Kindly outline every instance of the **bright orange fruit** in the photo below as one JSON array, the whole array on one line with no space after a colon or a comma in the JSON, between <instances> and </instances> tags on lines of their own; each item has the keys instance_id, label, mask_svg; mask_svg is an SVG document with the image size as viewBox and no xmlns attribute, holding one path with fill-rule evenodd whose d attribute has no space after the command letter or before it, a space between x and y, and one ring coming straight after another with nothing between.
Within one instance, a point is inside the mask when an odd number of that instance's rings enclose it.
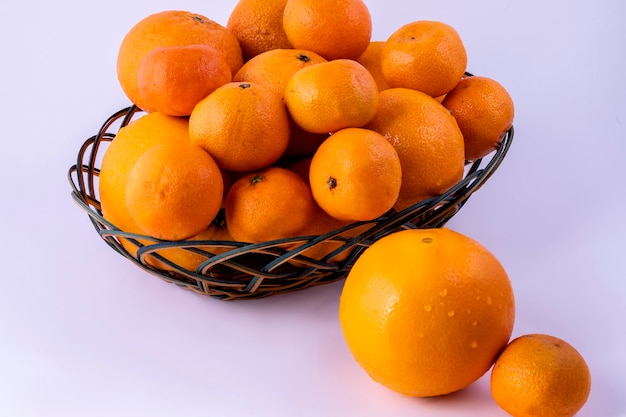
<instances>
[{"instance_id":1,"label":"bright orange fruit","mask_svg":"<svg viewBox=\"0 0 626 417\"><path fill-rule=\"evenodd\" d=\"M392 87L400 87L409 88L421 91L433 97L438 97L453 89L463 76L467 65L467 54L462 39L454 28L442 22L421 20L406 24L398 29L386 40L381 52L381 66L382 72L388 84Z\"/></svg>"},{"instance_id":2,"label":"bright orange fruit","mask_svg":"<svg viewBox=\"0 0 626 417\"><path fill-rule=\"evenodd\" d=\"M372 220L382 215L392 208L396 201L400 191L402 175L400 160L394 148L382 135L370 130L359 128L346 128L335 133L322 143L312 158L309 174L310 186L314 197L319 206L336 219L347 221Z\"/></svg>"},{"instance_id":3,"label":"bright orange fruit","mask_svg":"<svg viewBox=\"0 0 626 417\"><path fill-rule=\"evenodd\" d=\"M287 0L239 0L231 12L226 25L237 38L241 47L244 60L247 61L256 56L269 50L287 48L292 48L283 28L283 13Z\"/></svg>"},{"instance_id":4,"label":"bright orange fruit","mask_svg":"<svg viewBox=\"0 0 626 417\"><path fill-rule=\"evenodd\" d=\"M118 79L123 90L130 100L140 108L144 109L148 108L139 91L137 83L137 76L139 67L145 55L157 47L168 46L182 46L196 44L205 44L213 47L221 53L228 64L232 74L236 73L243 64L243 59L238 40L232 32L220 24L202 15L182 10L167 10L149 15L135 24L125 36L120 45L117 57L117 71Z\"/></svg>"},{"instance_id":5,"label":"bright orange fruit","mask_svg":"<svg viewBox=\"0 0 626 417\"><path fill-rule=\"evenodd\" d=\"M398 200L394 207L398 210L402 210L427 198L443 194L463 178L465 161L463 136L453 116L438 102L426 94L416 90L401 88L390 88L380 93L380 102L378 111L373 120L365 126L383 135L396 149L402 165L402 184Z\"/></svg>"},{"instance_id":6,"label":"bright orange fruit","mask_svg":"<svg viewBox=\"0 0 626 417\"><path fill-rule=\"evenodd\" d=\"M587 401L591 388L591 376L589 368L583 357L572 345L557 337L544 334L526 334L516 338L503 350L492 369L490 385L492 395L497 404L508 413L516 417L573 417Z\"/></svg>"},{"instance_id":7,"label":"bright orange fruit","mask_svg":"<svg viewBox=\"0 0 626 417\"><path fill-rule=\"evenodd\" d=\"M288 145L290 133L289 117L286 108L279 95L257 83L247 82L231 82L220 87L197 104L189 118L189 132L191 142L201 147L214 157L220 167L224 169L243 172L257 170L271 165L281 157Z\"/></svg>"},{"instance_id":8,"label":"bright orange fruit","mask_svg":"<svg viewBox=\"0 0 626 417\"><path fill-rule=\"evenodd\" d=\"M357 59L366 49L371 39L372 27L371 15L365 3L361 0L288 0L284 8L283 21L283 27L289 41L294 48L309 50L315 52L329 60L344 58L349 59Z\"/></svg>"},{"instance_id":9,"label":"bright orange fruit","mask_svg":"<svg viewBox=\"0 0 626 417\"><path fill-rule=\"evenodd\" d=\"M285 90L285 102L291 116L296 123L305 130L314 133L323 133L334 132L347 127L361 127L370 121L374 116L378 108L379 94L375 80L368 70L356 61L345 59L337 59L304 68L295 73L290 79Z\"/></svg>"},{"instance_id":10,"label":"bright orange fruit","mask_svg":"<svg viewBox=\"0 0 626 417\"><path fill-rule=\"evenodd\" d=\"M255 243L296 236L312 219L315 209L315 204L309 186L299 175L288 169L277 167L270 167L263 170L243 175L231 187L225 203L226 222L233 238L239 241Z\"/></svg>"},{"instance_id":11,"label":"bright orange fruit","mask_svg":"<svg viewBox=\"0 0 626 417\"><path fill-rule=\"evenodd\" d=\"M346 278L339 305L339 319L346 343L357 363L377 382L404 395L423 397L447 394L467 387L487 372L509 340L514 325L515 307L513 290L506 272L494 255L473 239L446 228L438 229L414 229L397 232L380 239L362 253Z\"/></svg>"},{"instance_id":12,"label":"bright orange fruit","mask_svg":"<svg viewBox=\"0 0 626 417\"><path fill-rule=\"evenodd\" d=\"M455 118L463 135L465 143L465 158L470 161L481 158L495 150L505 134L512 126L514 117L514 103L508 91L497 81L487 77L479 76L470 76L461 80L454 89L447 94L441 103L447 108Z\"/></svg>"},{"instance_id":13,"label":"bright orange fruit","mask_svg":"<svg viewBox=\"0 0 626 417\"><path fill-rule=\"evenodd\" d=\"M158 47L148 53L142 60L138 69L137 80L138 89L145 103L146 111L159 111L165 114L175 116L189 116L197 103L217 88L231 81L232 77L228 64L219 52L214 48L207 45L193 44L195 45Z\"/></svg>"},{"instance_id":14,"label":"bright orange fruit","mask_svg":"<svg viewBox=\"0 0 626 417\"><path fill-rule=\"evenodd\" d=\"M129 213L146 235L165 240L179 240L186 239L205 230L216 216L221 206L223 194L223 182L219 168L211 156L200 148L189 143L166 143L151 148L138 159L129 173L125 198Z\"/></svg>"}]
</instances>

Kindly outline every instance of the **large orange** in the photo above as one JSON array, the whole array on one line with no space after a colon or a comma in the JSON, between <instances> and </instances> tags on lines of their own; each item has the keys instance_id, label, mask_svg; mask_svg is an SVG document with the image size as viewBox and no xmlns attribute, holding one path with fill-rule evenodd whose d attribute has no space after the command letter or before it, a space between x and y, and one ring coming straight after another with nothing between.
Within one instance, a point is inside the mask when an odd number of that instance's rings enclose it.
<instances>
[{"instance_id":1,"label":"large orange","mask_svg":"<svg viewBox=\"0 0 626 417\"><path fill-rule=\"evenodd\" d=\"M447 108L455 118L464 137L465 145L465 158L471 161L485 156L495 150L505 134L512 126L514 117L514 103L508 91L496 80L482 76L471 76L461 80L454 89L447 94L441 103Z\"/></svg>"},{"instance_id":2,"label":"large orange","mask_svg":"<svg viewBox=\"0 0 626 417\"><path fill-rule=\"evenodd\" d=\"M167 10L149 15L135 24L125 36L120 45L117 58L117 71L118 79L123 90L130 100L143 110L148 108L139 91L137 83L138 69L145 55L157 47L168 46L182 46L196 44L203 44L211 46L220 51L230 68L231 74L235 74L243 64L243 59L238 40L232 32L220 24L202 15L182 10Z\"/></svg>"},{"instance_id":3,"label":"large orange","mask_svg":"<svg viewBox=\"0 0 626 417\"><path fill-rule=\"evenodd\" d=\"M137 160L147 151L154 146L166 143L174 142L182 146L189 141L188 123L186 119L164 115L158 112L154 112L140 117L121 129L104 153L99 178L99 191L102 211L104 218L125 232L140 233L140 229L128 211L125 196L128 177Z\"/></svg>"},{"instance_id":4,"label":"large orange","mask_svg":"<svg viewBox=\"0 0 626 417\"><path fill-rule=\"evenodd\" d=\"M318 53L328 60L332 60L341 58L356 59L365 51L371 39L372 23L370 12L362 0L288 0L284 8L283 27L289 41L294 48L309 50Z\"/></svg>"},{"instance_id":5,"label":"large orange","mask_svg":"<svg viewBox=\"0 0 626 417\"><path fill-rule=\"evenodd\" d=\"M295 73L290 79L285 90L285 101L290 114L294 121L305 130L315 133L325 133L332 132L349 127L361 127L370 121L374 116L378 108L379 94L376 82L367 69L357 62L349 59L337 59L304 68Z\"/></svg>"},{"instance_id":6,"label":"large orange","mask_svg":"<svg viewBox=\"0 0 626 417\"><path fill-rule=\"evenodd\" d=\"M298 49L274 49L258 55L246 62L233 77L233 81L241 82L245 81L258 83L272 90L282 98L284 95L286 86L290 78L300 69L327 61L322 57L314 52Z\"/></svg>"},{"instance_id":7,"label":"large orange","mask_svg":"<svg viewBox=\"0 0 626 417\"><path fill-rule=\"evenodd\" d=\"M231 82L219 88L197 104L189 118L189 129L191 142L203 148L213 156L220 167L224 169L243 172L257 170L271 165L281 157L288 145L290 133L289 118L286 108L279 95L257 83L247 82Z\"/></svg>"},{"instance_id":8,"label":"large orange","mask_svg":"<svg viewBox=\"0 0 626 417\"><path fill-rule=\"evenodd\" d=\"M410 88L425 92L433 97L438 97L453 89L463 76L467 65L467 54L462 40L457 31L451 26L441 22L421 20L409 23L399 28L386 40L381 53L381 66L382 72L388 84L392 87L401 87Z\"/></svg>"},{"instance_id":9,"label":"large orange","mask_svg":"<svg viewBox=\"0 0 626 417\"><path fill-rule=\"evenodd\" d=\"M359 128L346 128L335 133L322 143L312 158L309 173L310 186L316 202L329 214L339 220L350 221L372 220L382 215L392 208L396 201L400 191L402 176L400 159L393 146L381 135L371 130Z\"/></svg>"},{"instance_id":10,"label":"large orange","mask_svg":"<svg viewBox=\"0 0 626 417\"><path fill-rule=\"evenodd\" d=\"M424 93L414 90L402 88L391 88L380 93L380 102L378 112L374 118L366 127L383 135L394 147L399 155L402 166L402 187L395 208L401 210L426 198L442 194L462 179L464 172L464 146L462 134L453 116L436 100Z\"/></svg>"},{"instance_id":11,"label":"large orange","mask_svg":"<svg viewBox=\"0 0 626 417\"><path fill-rule=\"evenodd\" d=\"M195 45L158 47L146 54L139 67L137 77L137 84L147 110L157 111L174 116L189 116L197 103L217 88L231 81L232 77L228 64L219 52L214 48L207 45L193 44Z\"/></svg>"},{"instance_id":12,"label":"large orange","mask_svg":"<svg viewBox=\"0 0 626 417\"><path fill-rule=\"evenodd\" d=\"M583 356L569 343L555 336L544 334L527 334L518 337L509 343L497 359L491 373L490 386L492 395L497 404L508 413L516 417L573 417L587 401L591 388L591 376L589 368Z\"/></svg>"},{"instance_id":13,"label":"large orange","mask_svg":"<svg viewBox=\"0 0 626 417\"><path fill-rule=\"evenodd\" d=\"M139 158L129 173L125 197L129 213L145 234L162 240L179 240L186 239L205 230L216 216L222 204L223 190L223 182L219 168L211 156L199 147L188 143L167 143L152 147Z\"/></svg>"},{"instance_id":14,"label":"large orange","mask_svg":"<svg viewBox=\"0 0 626 417\"><path fill-rule=\"evenodd\" d=\"M225 205L226 221L233 238L239 241L255 243L296 236L312 220L315 209L315 204L309 187L303 179L293 171L279 167L270 167L260 171L244 175L233 184L227 196Z\"/></svg>"},{"instance_id":15,"label":"large orange","mask_svg":"<svg viewBox=\"0 0 626 417\"><path fill-rule=\"evenodd\" d=\"M343 334L348 347L358 364L376 381L393 390L405 395L422 397L447 394L467 387L487 372L509 340L514 325L515 305L513 290L505 269L493 254L475 240L449 229L413 229L394 233L379 240L363 252L346 278L339 305L339 317Z\"/></svg>"},{"instance_id":16,"label":"large orange","mask_svg":"<svg viewBox=\"0 0 626 417\"><path fill-rule=\"evenodd\" d=\"M275 0L271 1L263 0L239 0L231 12L226 25L233 33L239 41L244 58L246 61L268 50L286 48L290 48L291 46L283 28L283 13L287 0Z\"/></svg>"}]
</instances>

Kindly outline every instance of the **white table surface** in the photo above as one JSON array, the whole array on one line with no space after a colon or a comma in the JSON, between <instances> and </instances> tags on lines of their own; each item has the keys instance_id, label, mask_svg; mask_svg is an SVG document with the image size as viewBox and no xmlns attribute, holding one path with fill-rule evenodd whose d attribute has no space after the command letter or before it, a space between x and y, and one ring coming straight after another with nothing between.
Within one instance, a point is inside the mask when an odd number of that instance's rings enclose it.
<instances>
[{"instance_id":1,"label":"white table surface","mask_svg":"<svg viewBox=\"0 0 626 417\"><path fill-rule=\"evenodd\" d=\"M342 338L336 313L342 282L258 301L223 302L180 289L143 272L107 247L98 237L85 214L72 201L66 173L84 139L94 134L106 117L128 104L116 81L115 62L118 44L131 25L150 13L166 9L188 9L224 23L236 1L204 2L185 0L83 2L22 0L0 4L0 101L1 105L0 192L1 273L0 284L0 416L133 416L506 416L490 398L487 375L466 390L438 399L405 398L373 382L353 361ZM482 242L496 254L509 272L517 298L517 317L513 336L533 332L551 333L570 342L586 357L592 373L594 387L580 417L626 417L626 224L624 220L626 167L626 75L625 48L626 3L620 0L478 1L420 2L368 0L374 23L374 39L382 40L403 23L420 19L442 20L456 27L466 44L471 72L496 78L510 91L516 103L516 135L510 152L498 171L448 225Z\"/></svg>"}]
</instances>

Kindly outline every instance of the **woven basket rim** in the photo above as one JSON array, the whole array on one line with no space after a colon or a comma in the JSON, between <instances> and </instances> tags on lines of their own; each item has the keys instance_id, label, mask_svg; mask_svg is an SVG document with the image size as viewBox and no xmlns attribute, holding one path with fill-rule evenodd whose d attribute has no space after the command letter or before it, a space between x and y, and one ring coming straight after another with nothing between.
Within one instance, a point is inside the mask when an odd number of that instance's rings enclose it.
<instances>
[{"instance_id":1,"label":"woven basket rim","mask_svg":"<svg viewBox=\"0 0 626 417\"><path fill-rule=\"evenodd\" d=\"M243 242L209 240L195 241L163 241L146 235L124 232L105 219L102 215L96 181L99 174L98 157L102 144L114 140L116 131L131 122L142 111L132 104L116 112L104 122L98 132L84 141L78 152L76 163L69 168L67 175L72 190L71 195L76 204L87 214L93 226L100 236L110 247L142 269L167 281L190 290L224 300L258 298L335 281L345 276L362 251L379 239L395 231L412 228L442 227L459 211L473 193L480 189L501 164L511 145L514 134L513 126L506 132L496 150L486 157L468 163L464 178L444 194L421 201L399 212L391 211L374 220L354 223L322 235L299 236L254 244ZM168 260L159 252L174 248L195 252L208 258L194 271L188 270ZM342 245L322 259L307 258L303 253L315 245L331 241ZM120 239L136 243L137 255L132 254L120 243ZM241 259L258 256L263 258L260 266L251 266ZM353 237L346 238L343 234L349 230L358 227L367 229ZM157 259L166 265L168 269L157 268L148 262L149 258ZM225 246L231 249L215 255L208 249ZM350 253L340 262L327 261L343 252ZM214 271L223 267L235 272L236 277ZM293 247L289 250L283 248L288 244ZM285 268L295 263L300 266Z\"/></svg>"}]
</instances>

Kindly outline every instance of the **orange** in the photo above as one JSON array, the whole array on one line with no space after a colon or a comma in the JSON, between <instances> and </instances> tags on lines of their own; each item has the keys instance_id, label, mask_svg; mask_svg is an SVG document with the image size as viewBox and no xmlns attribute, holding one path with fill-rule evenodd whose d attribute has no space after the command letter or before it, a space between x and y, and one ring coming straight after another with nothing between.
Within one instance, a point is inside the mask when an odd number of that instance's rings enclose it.
<instances>
[{"instance_id":1,"label":"orange","mask_svg":"<svg viewBox=\"0 0 626 417\"><path fill-rule=\"evenodd\" d=\"M312 158L309 174L310 186L316 202L329 214L339 220L351 221L372 220L384 214L393 207L399 195L402 176L400 159L394 148L382 135L370 130L359 128L346 128L335 133L322 143Z\"/></svg>"},{"instance_id":2,"label":"orange","mask_svg":"<svg viewBox=\"0 0 626 417\"><path fill-rule=\"evenodd\" d=\"M356 60L361 64L371 73L375 80L379 90L382 91L389 88L389 85L384 77L383 72L382 74L381 58L382 49L385 43L384 41L371 41L364 53Z\"/></svg>"},{"instance_id":3,"label":"orange","mask_svg":"<svg viewBox=\"0 0 626 417\"><path fill-rule=\"evenodd\" d=\"M459 33L452 27L442 22L421 20L409 23L401 27L391 34L386 41L381 53L381 66L383 74L388 83L392 87L403 87L419 90L433 97L438 97L453 89L463 76L467 65L467 53Z\"/></svg>"},{"instance_id":4,"label":"orange","mask_svg":"<svg viewBox=\"0 0 626 417\"><path fill-rule=\"evenodd\" d=\"M223 194L223 182L219 168L211 156L199 147L189 144L169 143L155 146L144 153L136 162L129 174L126 189L126 203L130 214L145 234L164 240L182 240L197 234L206 229L217 214L221 206Z\"/></svg>"},{"instance_id":5,"label":"orange","mask_svg":"<svg viewBox=\"0 0 626 417\"><path fill-rule=\"evenodd\" d=\"M256 243L295 236L310 222L314 213L315 205L310 189L304 180L294 172L280 167L270 167L260 171L244 175L233 184L227 196L225 207L227 225L234 239L244 242Z\"/></svg>"},{"instance_id":6,"label":"orange","mask_svg":"<svg viewBox=\"0 0 626 417\"><path fill-rule=\"evenodd\" d=\"M158 47L147 54L142 60L138 69L137 82L138 88L148 111L157 111L174 116L189 116L197 103L218 87L231 81L232 77L228 64L217 50L207 45L195 45Z\"/></svg>"},{"instance_id":7,"label":"orange","mask_svg":"<svg viewBox=\"0 0 626 417\"><path fill-rule=\"evenodd\" d=\"M245 63L233 77L233 81L242 81L259 83L272 90L282 98L284 95L286 86L292 75L296 73L299 69L327 61L316 53L299 49L274 49L256 56Z\"/></svg>"},{"instance_id":8,"label":"orange","mask_svg":"<svg viewBox=\"0 0 626 417\"><path fill-rule=\"evenodd\" d=\"M291 46L283 28L283 13L287 0L275 0L271 1L263 0L239 0L231 12L226 25L233 33L237 38L241 47L243 56L246 61L268 50L284 48L290 48Z\"/></svg>"},{"instance_id":9,"label":"orange","mask_svg":"<svg viewBox=\"0 0 626 417\"><path fill-rule=\"evenodd\" d=\"M457 232L445 229L414 229L397 232L380 239L362 253L347 276L340 298L339 317L344 339L356 362L376 381L390 389L405 395L423 397L447 394L467 387L487 372L509 340L514 325L515 307L514 294L507 274L500 262L483 246L474 240Z\"/></svg>"},{"instance_id":10,"label":"orange","mask_svg":"<svg viewBox=\"0 0 626 417\"><path fill-rule=\"evenodd\" d=\"M587 401L591 387L591 377L588 365L582 356L572 345L557 337L544 334L527 334L514 339L501 353L492 370L490 384L492 396L498 405L509 414L516 417L570 417L575 415Z\"/></svg>"},{"instance_id":11,"label":"orange","mask_svg":"<svg viewBox=\"0 0 626 417\"><path fill-rule=\"evenodd\" d=\"M193 246L194 249L198 249L212 254L217 255L233 248L227 244L233 240L233 239L226 225L223 209L219 211L217 216L205 230L196 235L186 239L186 243ZM165 258L169 262L190 271L194 272L209 257L195 251L177 247L175 248L167 248L159 250L158 254ZM168 270L175 270L175 268L163 261L154 257L147 257L146 262L158 268ZM204 246L200 244L200 241L207 241L224 242L223 246L216 245Z\"/></svg>"},{"instance_id":12,"label":"orange","mask_svg":"<svg viewBox=\"0 0 626 417\"><path fill-rule=\"evenodd\" d=\"M294 48L309 50L317 53L329 60L342 58L356 59L365 51L370 41L372 32L372 22L370 13L364 2L360 0L288 0L284 8L283 27L289 41Z\"/></svg>"},{"instance_id":13,"label":"orange","mask_svg":"<svg viewBox=\"0 0 626 417\"><path fill-rule=\"evenodd\" d=\"M379 93L375 80L368 70L356 61L345 59L338 59L304 68L297 72L290 78L285 91L285 101L290 114L294 121L305 130L314 133L325 133L332 132L349 127L361 127L370 121L374 116L378 107Z\"/></svg>"},{"instance_id":14,"label":"orange","mask_svg":"<svg viewBox=\"0 0 626 417\"><path fill-rule=\"evenodd\" d=\"M479 76L464 77L453 90L448 93L442 103L454 116L464 137L465 143L465 158L471 161L481 158L495 150L505 134L512 126L514 117L514 103L508 91L497 81L487 77Z\"/></svg>"},{"instance_id":15,"label":"orange","mask_svg":"<svg viewBox=\"0 0 626 417\"><path fill-rule=\"evenodd\" d=\"M394 147L399 155L402 166L402 185L399 198L395 206L396 210L402 210L424 199L442 194L463 178L464 172L464 147L462 134L452 115L437 101L424 93L414 90L402 88L391 88L380 93L379 109L375 117L366 127L383 135Z\"/></svg>"},{"instance_id":16,"label":"orange","mask_svg":"<svg viewBox=\"0 0 626 417\"><path fill-rule=\"evenodd\" d=\"M242 82L231 82L219 88L198 103L191 114L189 122L190 139L192 143L201 147L213 156L221 168L234 171L252 171L269 166L281 157L288 145L290 132L288 114L284 104L279 96L270 90L256 83Z\"/></svg>"},{"instance_id":17,"label":"orange","mask_svg":"<svg viewBox=\"0 0 626 417\"><path fill-rule=\"evenodd\" d=\"M119 48L117 58L117 71L118 79L123 90L129 99L141 109L148 108L139 91L137 80L138 72L141 62L147 53L158 47L167 46L182 46L196 44L202 44L212 46L221 53L229 66L232 75L244 64L238 40L230 30L216 22L202 15L182 10L167 10L149 15L135 24L124 37Z\"/></svg>"},{"instance_id":18,"label":"orange","mask_svg":"<svg viewBox=\"0 0 626 417\"><path fill-rule=\"evenodd\" d=\"M357 236L373 226L370 224L365 224L352 227L342 232L338 237L331 240L325 240L301 252L301 255L317 260L321 260L329 256L333 252L345 244L346 240ZM354 222L336 219L331 216L316 204L316 210L312 220L300 231L299 235L304 236L320 236L347 226ZM341 262L346 260L356 247L352 247L324 260L326 262ZM298 263L298 259L294 259L293 263Z\"/></svg>"},{"instance_id":19,"label":"orange","mask_svg":"<svg viewBox=\"0 0 626 417\"><path fill-rule=\"evenodd\" d=\"M99 178L99 191L102 211L104 218L123 231L141 234L141 230L129 213L126 204L126 188L130 172L138 159L151 148L159 144L172 143L182 146L189 143L188 123L186 119L164 115L158 111L139 117L126 126L121 128L114 139L104 153Z\"/></svg>"}]
</instances>

